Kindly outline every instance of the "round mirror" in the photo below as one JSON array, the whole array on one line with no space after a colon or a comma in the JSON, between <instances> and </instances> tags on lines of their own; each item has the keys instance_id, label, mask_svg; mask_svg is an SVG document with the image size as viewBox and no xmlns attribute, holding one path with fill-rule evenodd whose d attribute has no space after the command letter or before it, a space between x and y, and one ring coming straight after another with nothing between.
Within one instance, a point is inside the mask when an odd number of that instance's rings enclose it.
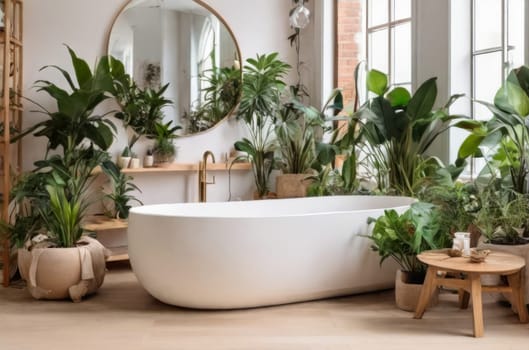
<instances>
[{"instance_id":1,"label":"round mirror","mask_svg":"<svg viewBox=\"0 0 529 350\"><path fill-rule=\"evenodd\" d=\"M182 127L181 135L189 135L209 129L229 115L239 101L241 80L242 76L240 66L241 59L240 50L231 30L220 16L208 5L199 0L131 0L124 7L113 24L108 41L108 53L123 62L126 70L140 88L151 88L156 90L169 83L163 95L174 103L164 109L164 117L166 121L172 120Z\"/></svg>"}]
</instances>

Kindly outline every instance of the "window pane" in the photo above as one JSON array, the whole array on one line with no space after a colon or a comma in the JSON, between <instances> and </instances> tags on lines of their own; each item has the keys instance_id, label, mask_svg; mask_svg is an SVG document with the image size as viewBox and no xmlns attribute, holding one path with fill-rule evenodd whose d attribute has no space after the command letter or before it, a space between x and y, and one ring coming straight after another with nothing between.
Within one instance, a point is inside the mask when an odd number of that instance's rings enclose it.
<instances>
[{"instance_id":1,"label":"window pane","mask_svg":"<svg viewBox=\"0 0 529 350\"><path fill-rule=\"evenodd\" d=\"M501 29L502 20L501 16L502 12L502 0L474 0L474 30L475 50L479 50L488 48L501 46L502 36L502 27Z\"/></svg>"},{"instance_id":2,"label":"window pane","mask_svg":"<svg viewBox=\"0 0 529 350\"><path fill-rule=\"evenodd\" d=\"M399 84L411 82L411 23L409 22L404 24L396 26L392 30L393 48L392 46L393 61L392 59L393 65L393 84Z\"/></svg>"},{"instance_id":3,"label":"window pane","mask_svg":"<svg viewBox=\"0 0 529 350\"><path fill-rule=\"evenodd\" d=\"M388 22L388 0L369 0L368 5L368 27L371 27Z\"/></svg>"},{"instance_id":4,"label":"window pane","mask_svg":"<svg viewBox=\"0 0 529 350\"><path fill-rule=\"evenodd\" d=\"M411 0L392 0L393 12L394 20L399 20L409 18L411 18Z\"/></svg>"},{"instance_id":5,"label":"window pane","mask_svg":"<svg viewBox=\"0 0 529 350\"><path fill-rule=\"evenodd\" d=\"M492 103L495 95L502 83L502 52L495 52L487 54L475 56L474 63L475 64L474 87L475 92L474 97L475 99ZM474 103L474 119L485 120L490 119L492 113L485 107L478 103Z\"/></svg>"},{"instance_id":6,"label":"window pane","mask_svg":"<svg viewBox=\"0 0 529 350\"><path fill-rule=\"evenodd\" d=\"M383 29L369 34L369 51L368 55L369 59L368 63L369 69L376 69L385 73L388 73L389 68L388 65L388 29Z\"/></svg>"},{"instance_id":7,"label":"window pane","mask_svg":"<svg viewBox=\"0 0 529 350\"><path fill-rule=\"evenodd\" d=\"M509 65L508 70L520 66L524 64L524 0L511 0L507 2L508 10L508 55Z\"/></svg>"}]
</instances>

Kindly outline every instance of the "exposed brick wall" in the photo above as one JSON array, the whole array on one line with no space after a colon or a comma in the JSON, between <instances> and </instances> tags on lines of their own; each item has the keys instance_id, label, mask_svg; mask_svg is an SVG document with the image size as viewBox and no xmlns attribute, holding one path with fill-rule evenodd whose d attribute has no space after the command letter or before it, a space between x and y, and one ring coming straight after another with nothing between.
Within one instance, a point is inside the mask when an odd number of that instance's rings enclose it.
<instances>
[{"instance_id":1,"label":"exposed brick wall","mask_svg":"<svg viewBox=\"0 0 529 350\"><path fill-rule=\"evenodd\" d=\"M337 67L337 79L336 86L343 89L344 101L346 105L350 103L354 100L354 70L356 66L361 58L362 50L362 6L362 0L337 0Z\"/></svg>"}]
</instances>

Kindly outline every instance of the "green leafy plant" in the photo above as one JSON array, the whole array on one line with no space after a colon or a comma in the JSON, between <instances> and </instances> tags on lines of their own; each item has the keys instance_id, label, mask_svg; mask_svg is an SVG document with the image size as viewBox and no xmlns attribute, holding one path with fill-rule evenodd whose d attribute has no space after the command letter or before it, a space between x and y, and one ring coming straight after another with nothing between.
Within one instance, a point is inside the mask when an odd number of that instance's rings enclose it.
<instances>
[{"instance_id":1,"label":"green leafy plant","mask_svg":"<svg viewBox=\"0 0 529 350\"><path fill-rule=\"evenodd\" d=\"M239 67L218 67L216 64L215 50L211 50L210 56L211 68L203 71L200 75L201 84L200 97L200 101L197 101L198 107L185 114L183 118L188 120L187 130L191 133L195 133L209 129L225 117L234 109L238 102L241 94L241 89L242 73Z\"/></svg>"},{"instance_id":2,"label":"green leafy plant","mask_svg":"<svg viewBox=\"0 0 529 350\"><path fill-rule=\"evenodd\" d=\"M50 111L41 106L38 112L44 114L48 117L20 133L17 138L33 133L36 137L45 136L48 142L44 159L35 162L36 170L18 180L10 196L14 204L10 222L2 224L8 228L8 234L19 246L39 233L45 234L57 247L72 247L83 232L80 225L91 198L86 195L93 180L93 169L109 158L106 150L113 141L113 125L106 117L110 112L102 114L93 113L97 107L110 96L113 86L110 70L111 70L109 57L100 58L93 73L87 63L76 55L72 49L68 49L75 75L71 76L66 70L57 66L46 66L42 69L54 68L65 78L69 90L64 89L49 81L40 80L36 83L39 91L45 91L56 103L56 111ZM59 150L54 154L49 156L49 150ZM24 227L28 230L25 234L21 232Z\"/></svg>"},{"instance_id":3,"label":"green leafy plant","mask_svg":"<svg viewBox=\"0 0 529 350\"><path fill-rule=\"evenodd\" d=\"M181 126L172 126L172 120L166 123L158 122L155 125L155 144L153 148L153 155L155 158L155 163L169 162L173 160L176 154L176 149L173 140L177 137L175 133L177 130L181 129Z\"/></svg>"},{"instance_id":4,"label":"green leafy plant","mask_svg":"<svg viewBox=\"0 0 529 350\"><path fill-rule=\"evenodd\" d=\"M476 223L482 234L488 242L498 244L507 244L512 245L529 243L527 236L527 232L529 225L529 197L525 194L521 194L516 192L511 189L504 189L497 179L487 186L481 189L480 194L482 201L482 205L477 214Z\"/></svg>"},{"instance_id":5,"label":"green leafy plant","mask_svg":"<svg viewBox=\"0 0 529 350\"><path fill-rule=\"evenodd\" d=\"M460 147L458 157L463 158L470 156L485 157L486 165L479 175L481 183L487 183L495 179L500 179L504 187L513 190L518 193L528 193L527 178L529 171L529 127L527 123L527 116L529 116L529 67L523 66L511 71L501 88L497 91L493 103L482 101L477 101L486 106L493 114L493 118L473 129L471 134L467 137Z\"/></svg>"},{"instance_id":6,"label":"green leafy plant","mask_svg":"<svg viewBox=\"0 0 529 350\"><path fill-rule=\"evenodd\" d=\"M10 192L10 203L12 203L12 209L10 212L10 219L6 222L0 222L0 234L4 239L9 238L14 246L18 248L22 248L25 242L40 233L43 233L43 224L41 218L38 214L38 208L45 208L48 204L48 195L45 189L46 181L46 177L41 174L34 172L24 174L18 178Z\"/></svg>"},{"instance_id":7,"label":"green leafy plant","mask_svg":"<svg viewBox=\"0 0 529 350\"><path fill-rule=\"evenodd\" d=\"M416 187L420 179L430 174L442 165L441 161L435 157L425 155L428 150L437 137L453 125L466 128L474 128L476 124L468 120L456 120L462 117L450 115L448 111L451 104L462 95L453 95L443 107L437 110L433 109L437 95L436 78L432 78L424 82L417 90L413 96L404 88L398 87L389 90L387 78L385 74L375 70L370 70L367 76L367 89L377 95L360 108L357 113L363 124L362 129L369 168L377 170L373 175L377 180L379 190L383 192L392 192L404 195L415 195Z\"/></svg>"},{"instance_id":8,"label":"green leafy plant","mask_svg":"<svg viewBox=\"0 0 529 350\"><path fill-rule=\"evenodd\" d=\"M112 192L104 196L113 202L113 207L110 216L114 218L125 219L129 217L129 211L131 207L130 202L136 202L140 204L143 203L130 193L134 191L138 191L141 192L139 188L132 182L133 178L125 174L111 161L106 161L102 163L101 168L111 181L112 188Z\"/></svg>"},{"instance_id":9,"label":"green leafy plant","mask_svg":"<svg viewBox=\"0 0 529 350\"><path fill-rule=\"evenodd\" d=\"M460 231L469 231L476 219L477 214L481 207L481 202L479 192L477 186L473 183L454 182L449 176L443 182L436 179L429 178L422 184L421 188L417 193L418 197L421 201L430 203L435 205L435 209L439 218L440 223L440 227L448 233L452 233Z\"/></svg>"},{"instance_id":10,"label":"green leafy plant","mask_svg":"<svg viewBox=\"0 0 529 350\"><path fill-rule=\"evenodd\" d=\"M382 264L386 259L391 258L397 262L403 271L424 274L426 270L426 266L417 259L417 255L426 250L444 248L451 245L451 240L449 235L441 230L439 218L435 210L435 205L422 202L418 202L411 205L410 209L401 214L394 210L385 210L384 214L377 219L370 219L370 223L374 223L372 234L367 237L373 241L372 249L380 255L380 263Z\"/></svg>"},{"instance_id":11,"label":"green leafy plant","mask_svg":"<svg viewBox=\"0 0 529 350\"><path fill-rule=\"evenodd\" d=\"M235 149L246 153L246 157L251 163L258 195L263 198L269 191L268 186L269 176L274 164L274 118L281 107L281 95L286 85L282 79L286 74L290 66L279 59L277 53L258 55L256 59L249 58L243 69L242 95L238 115L246 123L250 138L245 138L235 143Z\"/></svg>"},{"instance_id":12,"label":"green leafy plant","mask_svg":"<svg viewBox=\"0 0 529 350\"><path fill-rule=\"evenodd\" d=\"M46 185L46 190L49 196L49 209L40 208L40 215L44 223L48 237L60 247L73 247L77 241L81 238L83 231L81 224L82 218L84 217L87 206L85 202L80 198L75 196L68 196L63 185L55 182L51 182Z\"/></svg>"},{"instance_id":13,"label":"green leafy plant","mask_svg":"<svg viewBox=\"0 0 529 350\"><path fill-rule=\"evenodd\" d=\"M172 105L173 101L164 97L165 92L169 86L169 83L159 87L153 87L139 88L130 75L126 73L122 62L110 56L110 69L112 80L112 87L110 91L121 107L121 110L115 113L115 117L121 120L126 128L130 127L136 135L129 142L128 146L132 149L135 143L140 137L155 138L156 134L156 124L163 122L163 109L167 106Z\"/></svg>"},{"instance_id":14,"label":"green leafy plant","mask_svg":"<svg viewBox=\"0 0 529 350\"><path fill-rule=\"evenodd\" d=\"M113 131L115 127L109 119L105 118L110 112L101 115L93 113L97 106L109 97L108 92L112 90L112 80L110 74L109 61L108 57L104 57L99 60L93 73L87 63L78 57L72 49L67 47L74 70L76 83L67 71L55 65L43 67L41 70L53 68L59 71L65 79L71 91L70 92L49 81L41 80L36 81L38 91L45 91L56 103L57 111L50 111L41 105L37 104L40 108L39 112L49 117L25 130L15 137L14 141L33 132L35 137L45 136L48 140L48 149L55 149L59 146L62 146L64 154L67 154L84 141L87 140L104 150L108 149L113 141Z\"/></svg>"},{"instance_id":15,"label":"green leafy plant","mask_svg":"<svg viewBox=\"0 0 529 350\"><path fill-rule=\"evenodd\" d=\"M121 154L122 157L131 157L131 150L129 146L126 146L123 150Z\"/></svg>"}]
</instances>

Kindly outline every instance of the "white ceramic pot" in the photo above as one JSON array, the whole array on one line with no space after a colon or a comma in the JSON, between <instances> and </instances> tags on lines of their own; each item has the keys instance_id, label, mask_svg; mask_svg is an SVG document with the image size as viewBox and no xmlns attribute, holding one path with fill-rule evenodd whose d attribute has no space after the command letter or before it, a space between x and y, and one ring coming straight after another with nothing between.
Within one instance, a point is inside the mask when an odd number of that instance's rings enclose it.
<instances>
[{"instance_id":1,"label":"white ceramic pot","mask_svg":"<svg viewBox=\"0 0 529 350\"><path fill-rule=\"evenodd\" d=\"M153 167L154 163L154 157L151 155L146 155L144 158L143 166L146 168L151 167Z\"/></svg>"},{"instance_id":2,"label":"white ceramic pot","mask_svg":"<svg viewBox=\"0 0 529 350\"><path fill-rule=\"evenodd\" d=\"M129 166L129 168L135 168L133 169L140 168L140 159L138 158L131 158Z\"/></svg>"},{"instance_id":3,"label":"white ceramic pot","mask_svg":"<svg viewBox=\"0 0 529 350\"><path fill-rule=\"evenodd\" d=\"M122 169L125 169L129 167L129 162L130 164L131 157L126 157L120 156L119 158L118 156L117 166Z\"/></svg>"}]
</instances>

